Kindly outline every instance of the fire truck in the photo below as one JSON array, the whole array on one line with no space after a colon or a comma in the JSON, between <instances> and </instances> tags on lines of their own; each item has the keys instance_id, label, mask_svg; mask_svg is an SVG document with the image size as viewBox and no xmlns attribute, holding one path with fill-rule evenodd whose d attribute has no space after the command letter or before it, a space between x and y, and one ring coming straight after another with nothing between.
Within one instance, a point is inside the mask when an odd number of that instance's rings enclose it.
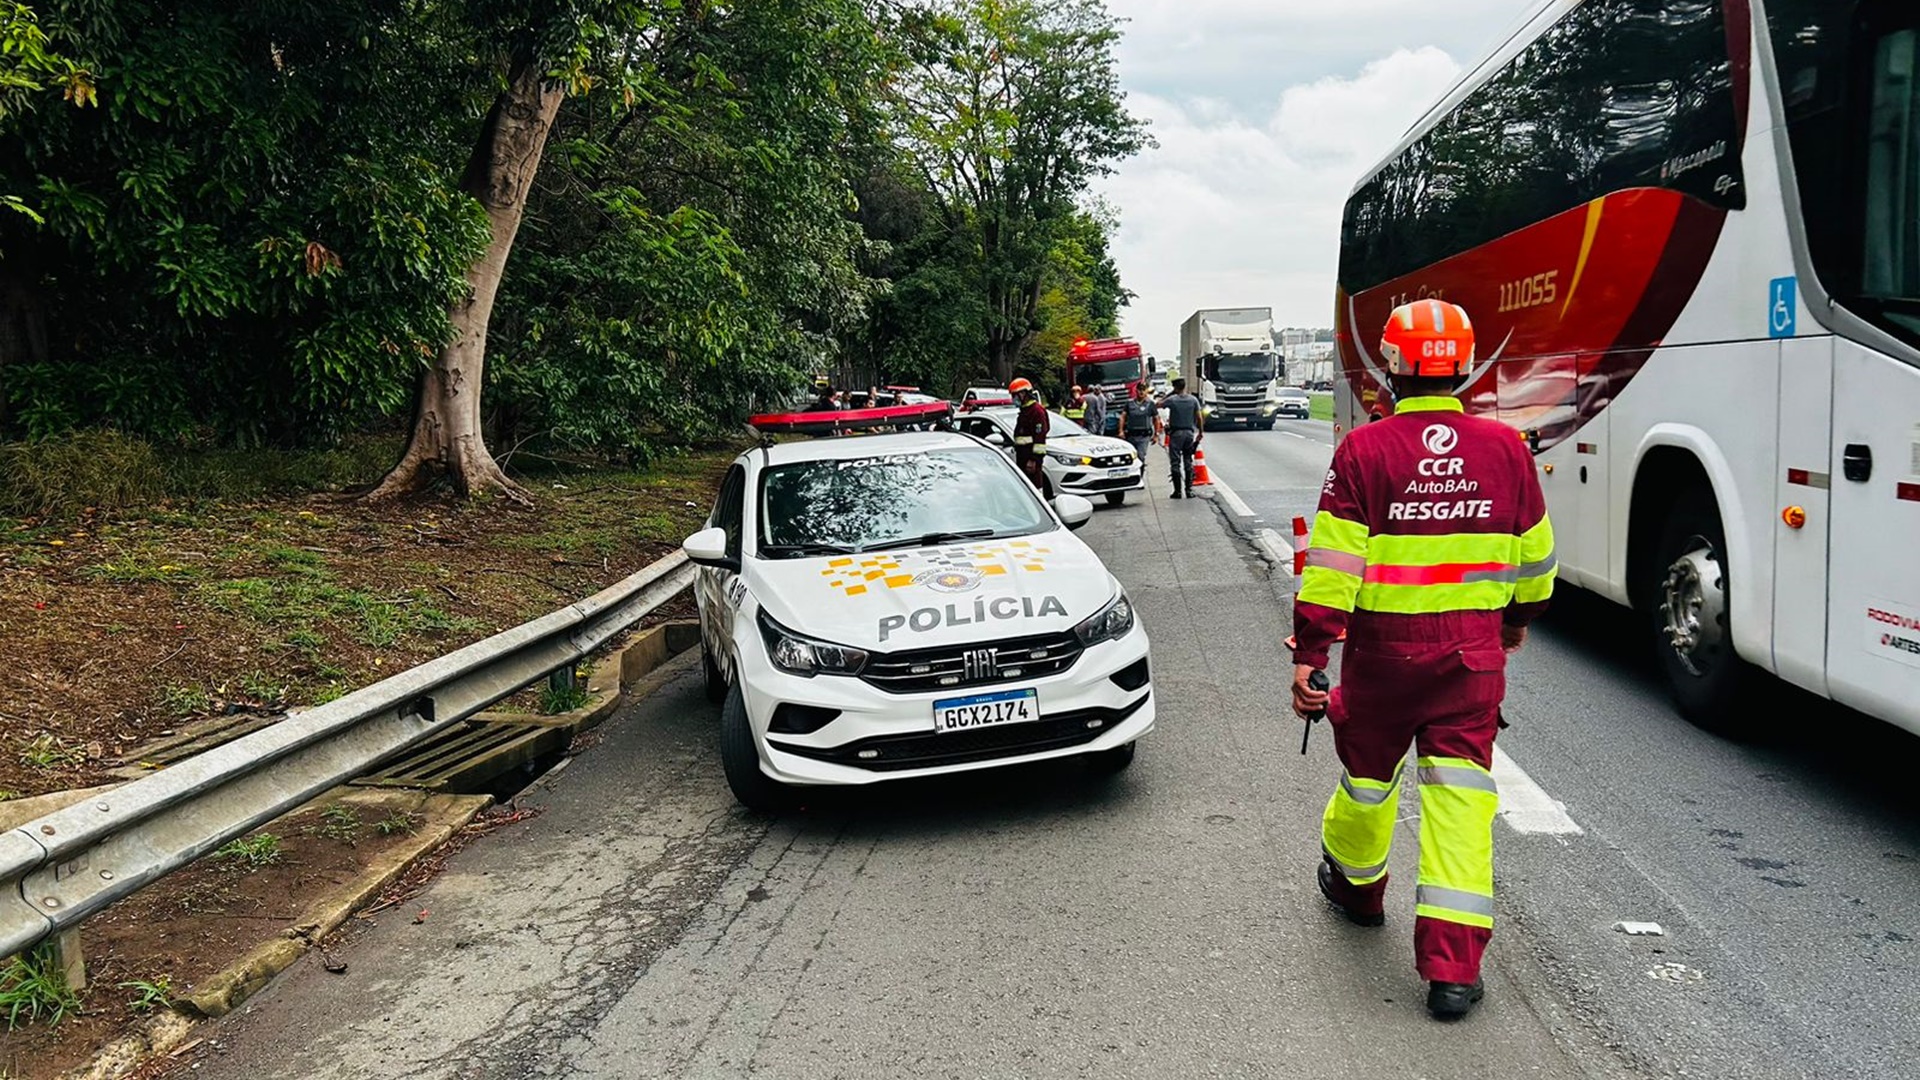
<instances>
[{"instance_id":1,"label":"fire truck","mask_svg":"<svg viewBox=\"0 0 1920 1080\"><path fill-rule=\"evenodd\" d=\"M1074 342L1067 364L1068 384L1083 387L1089 394L1098 393L1104 395L1108 403L1106 430L1094 434L1113 434L1118 430L1119 415L1139 384L1147 377L1146 361L1142 348L1137 341L1126 339L1083 340Z\"/></svg>"}]
</instances>

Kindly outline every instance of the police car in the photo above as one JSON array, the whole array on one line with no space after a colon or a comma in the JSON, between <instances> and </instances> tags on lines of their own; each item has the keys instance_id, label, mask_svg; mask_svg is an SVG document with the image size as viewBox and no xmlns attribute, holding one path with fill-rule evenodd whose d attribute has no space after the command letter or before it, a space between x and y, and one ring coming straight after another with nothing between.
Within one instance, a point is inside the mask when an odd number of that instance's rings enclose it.
<instances>
[{"instance_id":1,"label":"police car","mask_svg":"<svg viewBox=\"0 0 1920 1080\"><path fill-rule=\"evenodd\" d=\"M741 455L727 473L706 527L682 546L700 569L696 583L708 697L723 703L720 738L724 772L737 799L752 809L778 810L803 786L861 784L1081 755L1097 773L1115 774L1132 762L1135 742L1155 724L1148 640L1123 589L1091 550L1071 533L1092 517L1092 503L1070 494L1046 503L1001 452L965 434L942 430L850 435L762 446ZM941 404L838 413L835 430L904 425ZM801 431L821 414L756 418L762 431Z\"/></svg>"},{"instance_id":2,"label":"police car","mask_svg":"<svg viewBox=\"0 0 1920 1080\"><path fill-rule=\"evenodd\" d=\"M1130 444L1124 440L1092 433L1074 421L1057 413L1049 413L1048 453L1043 466L1054 492L1103 497L1111 506L1123 505L1128 492L1145 490L1144 465ZM965 414L956 421L957 428L1003 450L1009 457L1013 452L1013 434L1019 411L1015 408L987 408Z\"/></svg>"}]
</instances>

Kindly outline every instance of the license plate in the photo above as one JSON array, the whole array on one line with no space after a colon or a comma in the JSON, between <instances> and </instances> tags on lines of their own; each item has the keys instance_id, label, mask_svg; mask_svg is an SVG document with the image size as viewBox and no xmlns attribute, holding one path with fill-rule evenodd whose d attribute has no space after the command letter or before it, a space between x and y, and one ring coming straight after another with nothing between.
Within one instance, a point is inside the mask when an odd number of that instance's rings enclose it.
<instances>
[{"instance_id":1,"label":"license plate","mask_svg":"<svg viewBox=\"0 0 1920 1080\"><path fill-rule=\"evenodd\" d=\"M1108 470L1106 475L1110 478L1120 478L1129 477L1135 475L1135 469L1130 468L1117 468Z\"/></svg>"},{"instance_id":2,"label":"license plate","mask_svg":"<svg viewBox=\"0 0 1920 1080\"><path fill-rule=\"evenodd\" d=\"M963 698L936 700L932 706L936 733L949 733L1002 725L1037 721L1040 717L1036 690L1028 689L970 696Z\"/></svg>"}]
</instances>

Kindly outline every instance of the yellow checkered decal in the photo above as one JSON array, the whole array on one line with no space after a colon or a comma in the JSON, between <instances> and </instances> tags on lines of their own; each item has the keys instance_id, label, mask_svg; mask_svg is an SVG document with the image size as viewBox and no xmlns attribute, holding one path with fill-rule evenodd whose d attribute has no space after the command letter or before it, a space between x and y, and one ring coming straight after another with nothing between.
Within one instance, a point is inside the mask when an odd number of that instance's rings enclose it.
<instances>
[{"instance_id":1,"label":"yellow checkered decal","mask_svg":"<svg viewBox=\"0 0 1920 1080\"><path fill-rule=\"evenodd\" d=\"M1044 573L1051 549L1024 539L991 545L962 545L866 557L843 557L830 560L820 573L830 587L847 596L859 596L874 588L895 589L932 582L954 592L969 587L976 579L1005 575L1013 572Z\"/></svg>"}]
</instances>

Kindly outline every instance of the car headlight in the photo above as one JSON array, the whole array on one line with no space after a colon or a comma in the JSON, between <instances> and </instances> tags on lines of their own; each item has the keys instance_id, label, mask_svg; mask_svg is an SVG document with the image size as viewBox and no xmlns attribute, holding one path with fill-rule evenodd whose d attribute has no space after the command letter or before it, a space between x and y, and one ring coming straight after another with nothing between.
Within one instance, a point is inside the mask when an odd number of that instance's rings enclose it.
<instances>
[{"instance_id":1,"label":"car headlight","mask_svg":"<svg viewBox=\"0 0 1920 1080\"><path fill-rule=\"evenodd\" d=\"M1089 456L1070 454L1071 453L1049 451L1048 457L1057 463L1069 466L1083 466L1090 465L1092 460Z\"/></svg>"},{"instance_id":2,"label":"car headlight","mask_svg":"<svg viewBox=\"0 0 1920 1080\"><path fill-rule=\"evenodd\" d=\"M1116 640L1131 632L1135 623L1135 616L1129 600L1123 590L1099 612L1075 627L1074 631L1083 646L1090 646L1109 640Z\"/></svg>"},{"instance_id":3,"label":"car headlight","mask_svg":"<svg viewBox=\"0 0 1920 1080\"><path fill-rule=\"evenodd\" d=\"M866 650L811 639L787 630L762 614L759 619L760 627L770 658L774 666L787 673L808 677L818 674L857 675L864 667L869 655Z\"/></svg>"}]
</instances>

